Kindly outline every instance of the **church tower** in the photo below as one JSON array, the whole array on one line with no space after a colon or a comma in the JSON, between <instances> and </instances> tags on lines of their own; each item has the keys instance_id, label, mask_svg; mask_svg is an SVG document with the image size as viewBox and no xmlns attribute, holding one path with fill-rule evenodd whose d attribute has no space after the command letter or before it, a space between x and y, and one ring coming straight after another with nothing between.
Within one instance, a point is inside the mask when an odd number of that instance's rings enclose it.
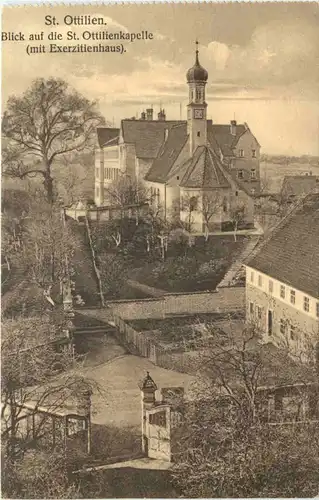
<instances>
[{"instance_id":1,"label":"church tower","mask_svg":"<svg viewBox=\"0 0 319 500\"><path fill-rule=\"evenodd\" d=\"M199 64L199 58L198 41L196 41L196 54L194 66L188 70L186 76L189 89L189 103L187 107L187 127L190 143L190 155L192 156L198 146L206 145L207 141L207 104L205 101L205 88L208 77L208 72Z\"/></svg>"}]
</instances>

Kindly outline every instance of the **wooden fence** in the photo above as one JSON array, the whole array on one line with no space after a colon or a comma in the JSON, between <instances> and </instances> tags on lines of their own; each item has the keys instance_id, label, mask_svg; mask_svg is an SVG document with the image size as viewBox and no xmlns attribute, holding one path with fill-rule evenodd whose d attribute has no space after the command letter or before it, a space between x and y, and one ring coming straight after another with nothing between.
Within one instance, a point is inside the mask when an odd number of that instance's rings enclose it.
<instances>
[{"instance_id":1,"label":"wooden fence","mask_svg":"<svg viewBox=\"0 0 319 500\"><path fill-rule=\"evenodd\" d=\"M166 369L175 370L184 373L190 373L195 371L197 367L198 353L185 351L182 348L178 349L168 348L164 347L155 341L145 336L145 334L136 330L124 320L120 317L114 315L114 321L119 341L128 349L130 353L139 355L147 358L156 365Z\"/></svg>"}]
</instances>

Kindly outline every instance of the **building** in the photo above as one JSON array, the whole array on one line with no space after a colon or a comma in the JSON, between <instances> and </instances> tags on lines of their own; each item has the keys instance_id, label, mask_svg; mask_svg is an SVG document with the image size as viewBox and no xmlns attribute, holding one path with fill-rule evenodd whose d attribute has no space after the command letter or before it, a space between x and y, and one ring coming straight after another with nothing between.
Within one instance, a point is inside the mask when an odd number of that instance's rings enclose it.
<instances>
[{"instance_id":1,"label":"building","mask_svg":"<svg viewBox=\"0 0 319 500\"><path fill-rule=\"evenodd\" d=\"M186 77L189 90L189 102L187 106L187 120L167 120L164 109L160 110L155 120L151 108L142 113L140 119L123 119L119 129L109 128L99 128L97 132L98 142L95 159L95 200L98 207L107 204L108 186L122 175L145 181L150 191L152 203L159 207L165 217L177 217L182 220L191 222L195 230L200 231L226 227L232 219L232 215L240 206L243 210L243 220L246 225L253 225L254 206L253 199L260 191L260 173L259 168L260 146L247 124L239 124L233 119L229 124L219 125L207 119L207 106L205 94L208 72L200 65L198 51L196 50L195 65L188 70Z\"/></svg>"},{"instance_id":2,"label":"building","mask_svg":"<svg viewBox=\"0 0 319 500\"><path fill-rule=\"evenodd\" d=\"M290 201L293 201L312 192L319 192L319 176L316 176L311 174L300 175L298 176L285 176L283 181L282 188L282 195Z\"/></svg>"},{"instance_id":3,"label":"building","mask_svg":"<svg viewBox=\"0 0 319 500\"><path fill-rule=\"evenodd\" d=\"M265 341L271 341L277 344L285 343L294 352L300 354L305 352L319 340L319 193L309 195L300 201L295 207L279 224L259 250L258 254L251 258L246 267L246 297L247 319L251 322L256 322L263 332Z\"/></svg>"}]
</instances>

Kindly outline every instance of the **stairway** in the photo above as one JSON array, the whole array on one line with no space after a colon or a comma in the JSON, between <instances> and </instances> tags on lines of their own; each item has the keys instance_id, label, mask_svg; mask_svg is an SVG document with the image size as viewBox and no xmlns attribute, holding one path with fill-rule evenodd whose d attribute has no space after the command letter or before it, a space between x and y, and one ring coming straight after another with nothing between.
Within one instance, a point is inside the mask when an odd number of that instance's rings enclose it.
<instances>
[{"instance_id":1,"label":"stairway","mask_svg":"<svg viewBox=\"0 0 319 500\"><path fill-rule=\"evenodd\" d=\"M227 287L234 286L236 279L242 270L243 268L243 264L249 259L253 257L255 253L259 250L259 245L258 245L260 238L259 234L254 236L250 237L248 242L238 258L236 260L231 266L221 281L216 288L216 289Z\"/></svg>"}]
</instances>

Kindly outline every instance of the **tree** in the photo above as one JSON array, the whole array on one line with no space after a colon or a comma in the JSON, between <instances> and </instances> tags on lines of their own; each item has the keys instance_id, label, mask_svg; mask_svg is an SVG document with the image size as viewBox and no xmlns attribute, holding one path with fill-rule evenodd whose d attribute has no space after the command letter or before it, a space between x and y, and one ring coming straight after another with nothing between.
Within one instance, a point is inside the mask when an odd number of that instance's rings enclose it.
<instances>
[{"instance_id":1,"label":"tree","mask_svg":"<svg viewBox=\"0 0 319 500\"><path fill-rule=\"evenodd\" d=\"M205 240L208 241L209 233L209 226L211 221L214 216L218 214L223 204L223 200L219 193L215 192L206 192L204 191L202 199L202 213L204 221L205 229Z\"/></svg>"},{"instance_id":2,"label":"tree","mask_svg":"<svg viewBox=\"0 0 319 500\"><path fill-rule=\"evenodd\" d=\"M136 226L139 222L139 207L151 202L152 197L150 192L146 187L143 182L137 179L133 179L128 175L121 175L117 180L112 182L106 189L107 193L108 201L111 205L120 208L120 218L124 218L125 210L126 209L131 206L136 206Z\"/></svg>"},{"instance_id":3,"label":"tree","mask_svg":"<svg viewBox=\"0 0 319 500\"><path fill-rule=\"evenodd\" d=\"M238 228L241 223L245 221L245 217L246 211L244 203L236 203L236 204L230 207L229 214L229 218L232 223L233 223L234 235L234 240L236 243L237 239L237 234Z\"/></svg>"},{"instance_id":4,"label":"tree","mask_svg":"<svg viewBox=\"0 0 319 500\"><path fill-rule=\"evenodd\" d=\"M106 253L102 253L98 259L98 264L100 273L103 292L112 297L117 297L119 293L125 284L127 277L127 270L125 261L122 256L114 254Z\"/></svg>"},{"instance_id":5,"label":"tree","mask_svg":"<svg viewBox=\"0 0 319 500\"><path fill-rule=\"evenodd\" d=\"M5 174L23 179L28 176L41 176L49 204L54 201L54 187L52 173L53 164L61 156L77 151L81 151L90 145L96 128L103 121L101 115L95 110L95 104L68 87L68 83L59 79L51 78L47 80L41 79L35 80L29 89L20 97L13 96L9 98L2 122L2 132L4 140L3 164Z\"/></svg>"},{"instance_id":6,"label":"tree","mask_svg":"<svg viewBox=\"0 0 319 500\"><path fill-rule=\"evenodd\" d=\"M264 393L259 391L265 385L272 387L276 384L300 382L305 382L304 371L291 361L289 356L279 356L279 350L269 348L260 343L260 335L257 325L248 325L239 334L230 321L230 328L223 332L212 325L206 324L207 333L205 344L201 346L203 355L200 360L201 371L207 376L199 382L197 397L185 407L184 422L175 438L180 445L172 473L182 495L186 497L289 497L312 496L317 494L319 477L318 468L319 460L318 456L319 432L316 424L286 425L271 426L263 418Z\"/></svg>"},{"instance_id":7,"label":"tree","mask_svg":"<svg viewBox=\"0 0 319 500\"><path fill-rule=\"evenodd\" d=\"M54 307L55 303L52 293L53 290L57 291L61 290L63 281L70 278L70 271L68 263L71 261L76 247L76 241L72 232L68 225L64 224L61 209L59 206L46 203L45 200L37 200L41 202L41 212L38 207L32 207L28 213L20 221L20 243L14 254L12 254L12 260L16 270L23 274L24 279L41 290L46 300Z\"/></svg>"},{"instance_id":8,"label":"tree","mask_svg":"<svg viewBox=\"0 0 319 500\"><path fill-rule=\"evenodd\" d=\"M5 448L8 459L13 461L27 450L33 447L40 438L45 424L44 419L37 422L33 430L21 435L20 427L25 419L23 404L32 403L31 414L35 414L41 406L52 412L57 410L78 393L81 386L91 387L91 383L77 374L72 350L68 348L64 349L56 348L65 338L63 318L60 325L51 314L29 318L7 319L3 321L1 345L2 351L2 408L1 412L2 422L2 442ZM70 368L74 369L71 373Z\"/></svg>"},{"instance_id":9,"label":"tree","mask_svg":"<svg viewBox=\"0 0 319 500\"><path fill-rule=\"evenodd\" d=\"M198 209L199 197L200 196L187 192L183 194L182 201L182 210L185 214L186 216L186 229L189 233L192 231L193 221L193 213Z\"/></svg>"}]
</instances>

